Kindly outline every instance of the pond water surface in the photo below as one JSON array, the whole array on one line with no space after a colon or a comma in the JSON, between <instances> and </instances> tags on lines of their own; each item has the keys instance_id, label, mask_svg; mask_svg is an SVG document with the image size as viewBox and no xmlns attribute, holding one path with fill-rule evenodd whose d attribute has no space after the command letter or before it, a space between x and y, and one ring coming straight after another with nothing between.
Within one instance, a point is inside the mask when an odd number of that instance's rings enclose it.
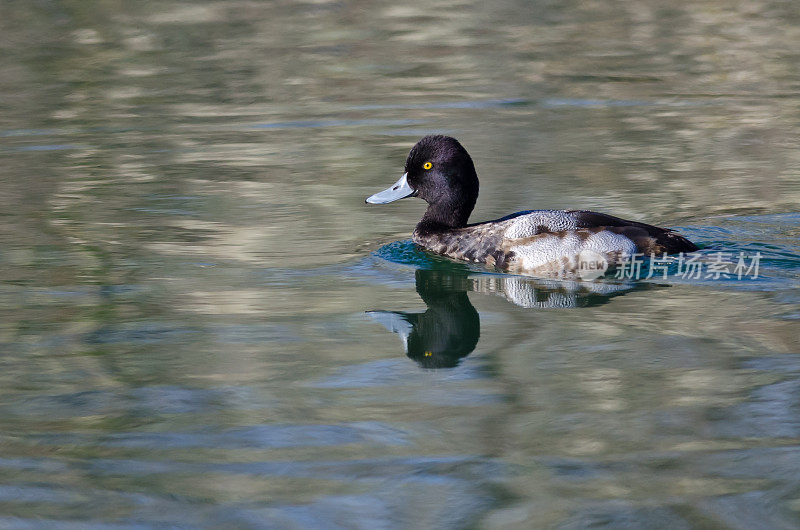
<instances>
[{"instance_id":1,"label":"pond water surface","mask_svg":"<svg viewBox=\"0 0 800 530\"><path fill-rule=\"evenodd\" d=\"M309 528L796 528L800 521L800 13L792 2L437 1L145 2L54 0L4 3L0 10L0 267L0 441L0 525L4 528L148 528L152 527ZM474 221L532 208L587 208L675 228L701 245L704 260L719 252L761 254L758 278L654 278L639 281L557 282L505 275L428 256L408 241L424 205L414 199L382 207L364 205L363 198L394 183L415 140L431 132L456 135L472 153L482 182Z\"/></svg>"}]
</instances>

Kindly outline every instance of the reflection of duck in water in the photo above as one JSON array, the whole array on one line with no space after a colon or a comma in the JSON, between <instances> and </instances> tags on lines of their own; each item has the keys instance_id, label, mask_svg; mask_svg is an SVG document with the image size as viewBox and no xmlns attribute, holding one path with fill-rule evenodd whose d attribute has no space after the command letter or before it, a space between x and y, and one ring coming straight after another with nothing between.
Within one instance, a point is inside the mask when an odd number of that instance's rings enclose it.
<instances>
[{"instance_id":1,"label":"reflection of duck in water","mask_svg":"<svg viewBox=\"0 0 800 530\"><path fill-rule=\"evenodd\" d=\"M469 280L466 274L441 271L417 269L415 273L417 292L428 307L425 312L417 313L386 311L368 311L370 316L391 331L399 334L404 342L407 356L425 368L443 368L456 366L461 358L466 356L473 351L480 337L480 321L478 313L468 298Z\"/></svg>"},{"instance_id":2,"label":"reflection of duck in water","mask_svg":"<svg viewBox=\"0 0 800 530\"><path fill-rule=\"evenodd\" d=\"M454 367L476 347L480 336L480 317L468 297L468 291L496 294L519 306L531 308L566 308L596 305L604 303L614 296L629 291L633 287L606 283L545 281L513 276L495 276L485 275L471 276L465 271L425 270L417 269L415 273L416 289L428 309L423 312L367 311L368 315L391 331L400 335L404 343L407 356L426 368L443 368Z\"/></svg>"}]
</instances>

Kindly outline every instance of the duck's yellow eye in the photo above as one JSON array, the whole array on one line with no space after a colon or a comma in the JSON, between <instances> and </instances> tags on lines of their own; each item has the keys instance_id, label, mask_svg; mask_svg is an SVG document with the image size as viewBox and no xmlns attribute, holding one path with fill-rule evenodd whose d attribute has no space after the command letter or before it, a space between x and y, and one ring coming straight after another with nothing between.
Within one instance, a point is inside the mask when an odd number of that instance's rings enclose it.
<instances>
[{"instance_id":1,"label":"duck's yellow eye","mask_svg":"<svg viewBox=\"0 0 800 530\"><path fill-rule=\"evenodd\" d=\"M430 162L425 162L422 167L424 168L422 169L428 170L432 168L432 163Z\"/></svg>"}]
</instances>

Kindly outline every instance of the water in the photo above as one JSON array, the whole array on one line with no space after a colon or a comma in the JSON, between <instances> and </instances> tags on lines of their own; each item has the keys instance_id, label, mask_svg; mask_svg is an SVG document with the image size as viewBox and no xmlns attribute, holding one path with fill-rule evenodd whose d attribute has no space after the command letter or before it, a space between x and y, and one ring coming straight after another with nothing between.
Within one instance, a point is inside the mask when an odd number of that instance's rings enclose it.
<instances>
[{"instance_id":1,"label":"water","mask_svg":"<svg viewBox=\"0 0 800 530\"><path fill-rule=\"evenodd\" d=\"M800 210L800 91L798 13L791 2L767 1L726 6L705 2L334 2L6 2L0 9L0 139L2 367L0 374L0 526L7 528L289 527L304 528L696 527L795 528L800 524ZM532 208L589 208L676 228L703 246L703 260L720 251L763 254L759 278L614 280L588 285L507 276L425 255L407 242L423 205L411 200L381 207L363 205L363 198L397 180L408 150L422 134L453 133L475 158L482 186L474 221Z\"/></svg>"}]
</instances>

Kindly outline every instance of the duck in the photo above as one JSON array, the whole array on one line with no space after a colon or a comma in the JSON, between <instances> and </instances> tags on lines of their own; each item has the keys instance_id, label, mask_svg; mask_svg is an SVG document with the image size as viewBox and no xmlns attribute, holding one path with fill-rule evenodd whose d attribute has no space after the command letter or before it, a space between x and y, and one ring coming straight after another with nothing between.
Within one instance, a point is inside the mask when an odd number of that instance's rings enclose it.
<instances>
[{"instance_id":1,"label":"duck","mask_svg":"<svg viewBox=\"0 0 800 530\"><path fill-rule=\"evenodd\" d=\"M428 135L419 140L410 151L406 159L403 176L390 187L366 198L367 204L386 204L405 198L418 197L428 204L426 211L412 233L412 241L426 251L457 260L482 264L500 271L534 276L565 277L580 275L586 256L596 260L602 272L638 254L647 256L695 252L699 247L673 230L587 210L524 210L498 219L469 224L468 220L475 206L479 191L479 181L473 161L465 148L453 137L441 135Z\"/></svg>"}]
</instances>

